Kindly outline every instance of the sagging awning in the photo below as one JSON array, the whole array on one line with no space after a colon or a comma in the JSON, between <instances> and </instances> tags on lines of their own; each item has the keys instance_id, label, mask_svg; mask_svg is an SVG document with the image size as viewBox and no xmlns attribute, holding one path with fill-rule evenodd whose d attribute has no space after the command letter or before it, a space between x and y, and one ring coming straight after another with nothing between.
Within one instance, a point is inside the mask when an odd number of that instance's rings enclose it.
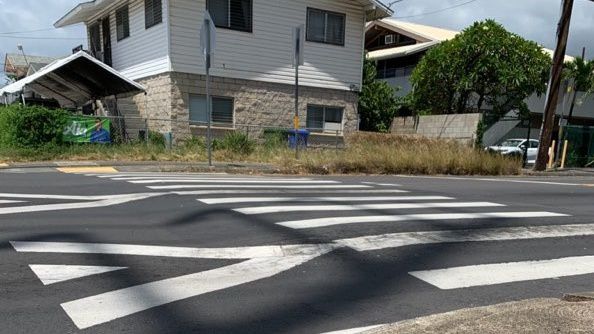
<instances>
[{"instance_id":1,"label":"sagging awning","mask_svg":"<svg viewBox=\"0 0 594 334\"><path fill-rule=\"evenodd\" d=\"M111 96L122 97L132 96L145 91L144 87L130 79L83 51L81 51L66 58L58 60L46 66L32 75L0 89L0 96L4 96L21 94L26 90L31 90L44 97L56 99L62 107L76 107L81 106L92 100Z\"/></svg>"}]
</instances>

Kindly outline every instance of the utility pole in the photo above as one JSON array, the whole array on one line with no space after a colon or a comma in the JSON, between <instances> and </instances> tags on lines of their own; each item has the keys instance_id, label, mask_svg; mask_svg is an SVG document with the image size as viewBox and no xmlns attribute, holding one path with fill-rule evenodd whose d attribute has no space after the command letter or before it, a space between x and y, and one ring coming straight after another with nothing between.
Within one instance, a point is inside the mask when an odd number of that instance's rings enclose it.
<instances>
[{"instance_id":1,"label":"utility pole","mask_svg":"<svg viewBox=\"0 0 594 334\"><path fill-rule=\"evenodd\" d=\"M557 44L553 59L553 66L551 72L551 76L548 87L547 98L543 118L543 122L540 137L540 144L534 170L539 171L545 171L548 159L549 148L551 144L557 105L559 98L559 90L561 85L563 68L566 51L573 6L574 0L563 0L561 11L561 16L558 27L557 36Z\"/></svg>"},{"instance_id":2,"label":"utility pole","mask_svg":"<svg viewBox=\"0 0 594 334\"><path fill-rule=\"evenodd\" d=\"M31 68L31 66L25 53L23 46L20 44L18 44L17 47L20 52L21 50L21 52L28 67L29 68ZM34 73L37 71L33 68Z\"/></svg>"}]
</instances>

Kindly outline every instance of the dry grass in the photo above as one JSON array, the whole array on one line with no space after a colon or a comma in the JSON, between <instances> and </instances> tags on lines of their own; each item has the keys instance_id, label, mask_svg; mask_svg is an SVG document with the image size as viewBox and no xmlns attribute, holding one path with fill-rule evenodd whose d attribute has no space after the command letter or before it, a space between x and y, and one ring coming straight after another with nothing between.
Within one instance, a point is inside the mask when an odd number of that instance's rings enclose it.
<instances>
[{"instance_id":1,"label":"dry grass","mask_svg":"<svg viewBox=\"0 0 594 334\"><path fill-rule=\"evenodd\" d=\"M252 153L245 155L226 150L215 150L214 161L231 162L267 163L277 165L283 173L314 174L345 174L350 173L373 174L439 174L462 175L508 175L519 174L521 170L521 162L484 152L452 141L436 140L416 137L380 134L359 133L346 138L348 148L344 150L311 149L303 152L299 160L295 159L294 151L281 147L274 148L258 145ZM141 144L103 146L97 145L88 145L57 147L51 147L35 150L0 149L0 162L16 162L62 160L82 161L87 160L118 161L159 161L204 162L207 158L204 145L197 141L191 141L170 151L160 146Z\"/></svg>"},{"instance_id":2,"label":"dry grass","mask_svg":"<svg viewBox=\"0 0 594 334\"><path fill-rule=\"evenodd\" d=\"M299 162L294 159L284 159L283 167L288 170L295 170L308 173L325 174L361 173L368 174L430 174L469 175L515 175L521 172L521 162L495 155L452 141L437 140L418 137L393 135L360 133L347 138L348 149L336 152L322 151L308 151Z\"/></svg>"}]
</instances>

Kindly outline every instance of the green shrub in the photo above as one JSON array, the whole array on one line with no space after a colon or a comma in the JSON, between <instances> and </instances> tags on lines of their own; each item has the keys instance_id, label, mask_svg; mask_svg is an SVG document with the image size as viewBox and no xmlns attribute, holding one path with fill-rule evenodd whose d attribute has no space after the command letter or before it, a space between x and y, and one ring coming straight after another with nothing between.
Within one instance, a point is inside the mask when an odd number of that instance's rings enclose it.
<instances>
[{"instance_id":1,"label":"green shrub","mask_svg":"<svg viewBox=\"0 0 594 334\"><path fill-rule=\"evenodd\" d=\"M162 133L154 131L149 131L148 136L148 140L149 144L160 147L165 147L166 143L165 137Z\"/></svg>"},{"instance_id":2,"label":"green shrub","mask_svg":"<svg viewBox=\"0 0 594 334\"><path fill-rule=\"evenodd\" d=\"M248 135L238 132L233 132L228 134L221 140L213 142L213 148L227 150L234 153L248 155L254 152L256 144L254 141L249 139Z\"/></svg>"},{"instance_id":3,"label":"green shrub","mask_svg":"<svg viewBox=\"0 0 594 334\"><path fill-rule=\"evenodd\" d=\"M199 150L203 151L206 147L206 143L204 139L205 138L197 137L192 137L188 139L187 139L182 142L181 148L188 150Z\"/></svg>"},{"instance_id":4,"label":"green shrub","mask_svg":"<svg viewBox=\"0 0 594 334\"><path fill-rule=\"evenodd\" d=\"M269 149L274 148L282 147L287 145L287 141L288 131L285 129L267 129L263 131L264 142L264 146Z\"/></svg>"},{"instance_id":5,"label":"green shrub","mask_svg":"<svg viewBox=\"0 0 594 334\"><path fill-rule=\"evenodd\" d=\"M14 106L0 107L0 146L9 147L34 148L49 145L59 145L63 143L63 137L64 129L67 123L69 113L63 110L54 110L36 106L25 107L18 105L12 105Z\"/></svg>"}]
</instances>

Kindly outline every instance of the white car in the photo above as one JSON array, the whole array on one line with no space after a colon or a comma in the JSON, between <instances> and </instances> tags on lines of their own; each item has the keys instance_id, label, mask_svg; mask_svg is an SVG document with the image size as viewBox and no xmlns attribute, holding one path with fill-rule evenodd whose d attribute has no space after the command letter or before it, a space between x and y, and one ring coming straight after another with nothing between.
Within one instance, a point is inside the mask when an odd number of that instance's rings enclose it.
<instances>
[{"instance_id":1,"label":"white car","mask_svg":"<svg viewBox=\"0 0 594 334\"><path fill-rule=\"evenodd\" d=\"M534 164L538 153L539 141L537 140L515 139L508 139L503 142L497 146L491 146L486 149L492 152L497 152L503 155L508 156L523 157L526 148L528 152L527 164Z\"/></svg>"}]
</instances>

